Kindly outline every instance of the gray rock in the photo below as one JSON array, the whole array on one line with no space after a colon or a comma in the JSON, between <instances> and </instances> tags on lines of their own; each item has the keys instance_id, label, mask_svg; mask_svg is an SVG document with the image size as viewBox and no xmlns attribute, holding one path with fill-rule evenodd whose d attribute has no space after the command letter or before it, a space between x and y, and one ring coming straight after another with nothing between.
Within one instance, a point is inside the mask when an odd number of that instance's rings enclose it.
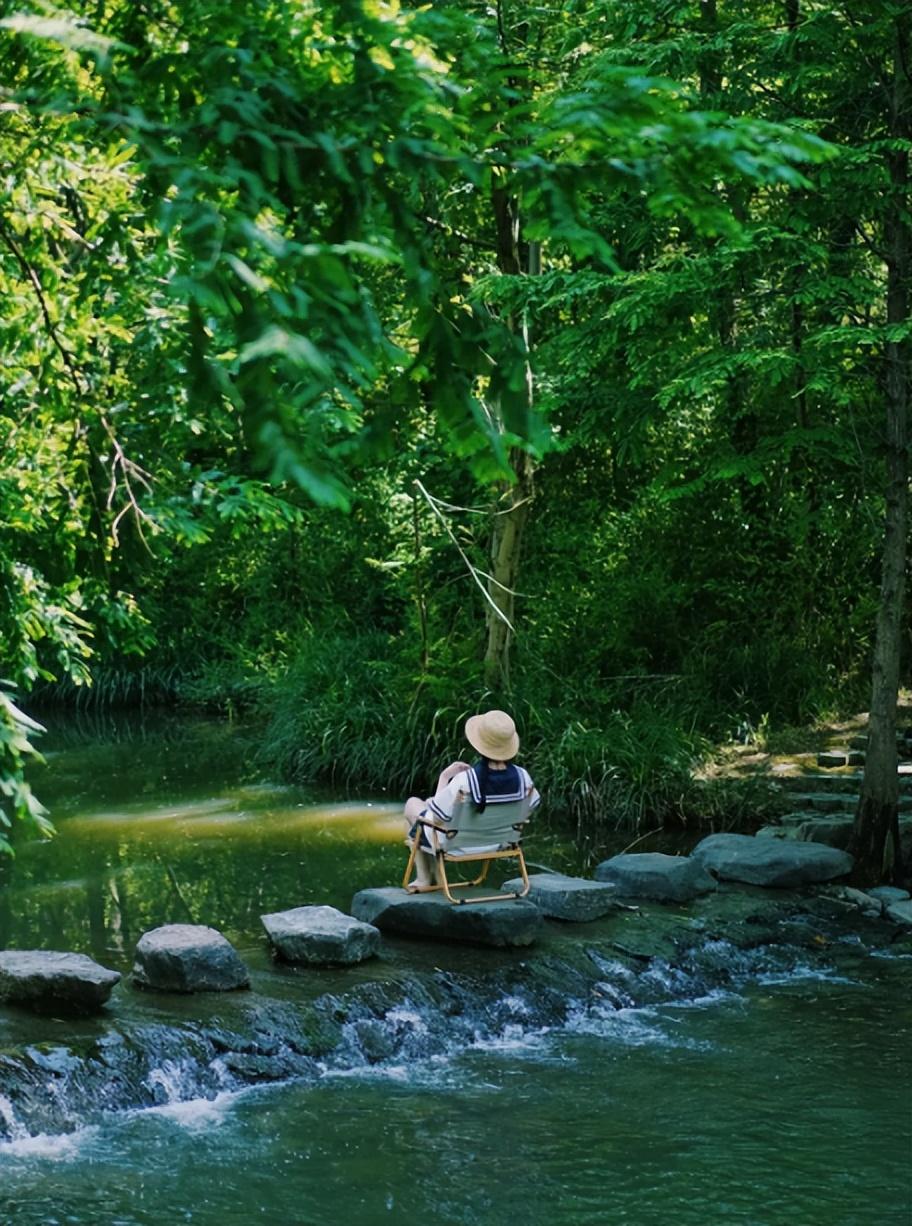
<instances>
[{"instance_id":1,"label":"gray rock","mask_svg":"<svg viewBox=\"0 0 912 1226\"><path fill-rule=\"evenodd\" d=\"M596 919L616 909L617 890L613 884L554 873L542 873L529 876L530 892L526 897L547 917L569 921L583 922ZM522 881L518 878L503 884L503 892L519 892L522 888Z\"/></svg>"},{"instance_id":2,"label":"gray rock","mask_svg":"<svg viewBox=\"0 0 912 1226\"><path fill-rule=\"evenodd\" d=\"M735 834L716 834L705 838L693 851L692 858L723 879L761 886L787 888L831 880L845 875L851 870L854 860L849 854L823 844L764 838Z\"/></svg>"},{"instance_id":3,"label":"gray rock","mask_svg":"<svg viewBox=\"0 0 912 1226\"><path fill-rule=\"evenodd\" d=\"M213 928L199 925L176 924L163 926L145 933L137 944L133 969L133 981L138 986L154 990L187 993L206 991L225 991L249 987L249 977L246 967L233 947L223 935Z\"/></svg>"},{"instance_id":4,"label":"gray rock","mask_svg":"<svg viewBox=\"0 0 912 1226\"><path fill-rule=\"evenodd\" d=\"M121 975L100 965L86 955L68 952L19 950L0 951L0 998L41 1012L58 1010L85 1013L96 1011L106 1003L114 986L120 981Z\"/></svg>"},{"instance_id":5,"label":"gray rock","mask_svg":"<svg viewBox=\"0 0 912 1226\"><path fill-rule=\"evenodd\" d=\"M381 942L378 929L329 906L304 906L286 911L261 916L261 920L272 943L280 957L287 961L315 965L349 965L357 963L377 954Z\"/></svg>"},{"instance_id":6,"label":"gray rock","mask_svg":"<svg viewBox=\"0 0 912 1226\"><path fill-rule=\"evenodd\" d=\"M594 869L597 881L613 883L619 896L642 898L665 902L685 902L716 889L716 883L702 865L688 858L656 853L620 854L601 863Z\"/></svg>"},{"instance_id":7,"label":"gray rock","mask_svg":"<svg viewBox=\"0 0 912 1226\"><path fill-rule=\"evenodd\" d=\"M885 915L892 921L905 927L912 927L912 900L905 900L887 904L885 908Z\"/></svg>"},{"instance_id":8,"label":"gray rock","mask_svg":"<svg viewBox=\"0 0 912 1226\"><path fill-rule=\"evenodd\" d=\"M435 893L411 895L401 888L387 887L362 890L353 898L351 908L353 915L385 932L406 936L454 941L494 947L521 947L530 945L539 933L544 923L539 909L527 900L481 903L450 904L441 894Z\"/></svg>"},{"instance_id":9,"label":"gray rock","mask_svg":"<svg viewBox=\"0 0 912 1226\"><path fill-rule=\"evenodd\" d=\"M907 900L912 896L909 892L898 887L890 886L878 886L872 888L867 891L872 897L879 899L883 902L890 904Z\"/></svg>"}]
</instances>

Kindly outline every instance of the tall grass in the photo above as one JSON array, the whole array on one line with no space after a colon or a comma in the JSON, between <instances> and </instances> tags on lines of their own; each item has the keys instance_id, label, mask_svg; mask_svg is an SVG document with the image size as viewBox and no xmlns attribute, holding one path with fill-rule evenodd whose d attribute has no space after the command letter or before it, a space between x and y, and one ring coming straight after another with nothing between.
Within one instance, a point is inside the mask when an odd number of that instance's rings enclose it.
<instances>
[{"instance_id":1,"label":"tall grass","mask_svg":"<svg viewBox=\"0 0 912 1226\"><path fill-rule=\"evenodd\" d=\"M736 821L754 821L770 799L743 785L705 781L697 771L710 752L710 743L698 732L692 702L686 702L678 686L626 685L623 696L608 687L575 691L570 682L529 678L507 704L517 718L523 741L520 760L531 770L547 801L545 811L555 823L571 828L585 857L592 859L617 831L644 832L657 827L700 828ZM404 798L410 792L428 796L443 764L471 754L463 738L464 721L471 713L504 703L473 682L463 666L445 670L445 679L426 677L414 681L415 663L403 639L373 633L308 640L288 673L268 694L269 721L264 731L264 758L286 775L301 780L324 780Z\"/></svg>"}]
</instances>

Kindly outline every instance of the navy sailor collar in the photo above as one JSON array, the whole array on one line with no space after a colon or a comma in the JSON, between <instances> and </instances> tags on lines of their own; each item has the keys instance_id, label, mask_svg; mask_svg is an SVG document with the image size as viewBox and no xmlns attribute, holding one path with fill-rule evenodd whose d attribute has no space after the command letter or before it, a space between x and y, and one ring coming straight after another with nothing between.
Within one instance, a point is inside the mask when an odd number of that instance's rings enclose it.
<instances>
[{"instance_id":1,"label":"navy sailor collar","mask_svg":"<svg viewBox=\"0 0 912 1226\"><path fill-rule=\"evenodd\" d=\"M494 804L515 802L523 799L525 795L524 781L519 768L511 763L505 770L488 771L486 791L484 799L487 803ZM470 789L473 801L477 804L483 803L479 777L483 762L477 762L468 771Z\"/></svg>"}]
</instances>

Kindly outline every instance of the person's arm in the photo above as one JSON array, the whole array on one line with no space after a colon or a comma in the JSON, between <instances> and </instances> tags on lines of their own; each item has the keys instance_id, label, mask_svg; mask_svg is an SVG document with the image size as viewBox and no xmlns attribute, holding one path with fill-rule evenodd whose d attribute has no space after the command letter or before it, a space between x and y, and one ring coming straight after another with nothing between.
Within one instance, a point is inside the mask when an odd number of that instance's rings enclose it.
<instances>
[{"instance_id":1,"label":"person's arm","mask_svg":"<svg viewBox=\"0 0 912 1226\"><path fill-rule=\"evenodd\" d=\"M442 792L456 775L463 771L470 769L469 764L461 761L455 761L445 768L440 774L437 786L436 793L438 794Z\"/></svg>"},{"instance_id":2,"label":"person's arm","mask_svg":"<svg viewBox=\"0 0 912 1226\"><path fill-rule=\"evenodd\" d=\"M434 796L429 802L429 810L436 821L449 822L452 818L455 806L463 796L463 788L467 786L465 779L461 780L463 787L460 787L460 777L464 771L469 769L464 763L454 762L441 773L437 789Z\"/></svg>"},{"instance_id":3,"label":"person's arm","mask_svg":"<svg viewBox=\"0 0 912 1226\"><path fill-rule=\"evenodd\" d=\"M541 797L528 772L520 767L521 778L524 786L525 794L523 809L524 821L537 808L541 801Z\"/></svg>"}]
</instances>

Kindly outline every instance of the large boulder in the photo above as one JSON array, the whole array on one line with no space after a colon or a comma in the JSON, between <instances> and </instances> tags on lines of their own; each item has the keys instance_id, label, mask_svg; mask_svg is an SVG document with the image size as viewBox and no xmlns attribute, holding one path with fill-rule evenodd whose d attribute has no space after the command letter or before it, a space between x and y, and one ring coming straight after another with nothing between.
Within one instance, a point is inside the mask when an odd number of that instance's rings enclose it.
<instances>
[{"instance_id":1,"label":"large boulder","mask_svg":"<svg viewBox=\"0 0 912 1226\"><path fill-rule=\"evenodd\" d=\"M144 934L136 946L133 970L133 981L138 986L154 990L185 993L208 991L225 991L249 987L249 977L247 969L230 942L215 929L200 925L175 924L160 927Z\"/></svg>"},{"instance_id":2,"label":"large boulder","mask_svg":"<svg viewBox=\"0 0 912 1226\"><path fill-rule=\"evenodd\" d=\"M703 839L692 852L692 858L721 879L767 887L793 888L842 877L850 872L854 862L848 853L821 843L763 838L737 834L716 834Z\"/></svg>"},{"instance_id":3,"label":"large boulder","mask_svg":"<svg viewBox=\"0 0 912 1226\"><path fill-rule=\"evenodd\" d=\"M385 932L412 937L454 941L496 947L521 947L530 945L541 930L543 920L539 909L527 900L452 904L440 893L410 894L402 888L388 887L361 890L353 899L351 909L354 916Z\"/></svg>"},{"instance_id":4,"label":"large boulder","mask_svg":"<svg viewBox=\"0 0 912 1226\"><path fill-rule=\"evenodd\" d=\"M348 965L358 963L378 953L381 935L377 928L345 914L332 906L301 906L287 911L261 916L261 921L278 955L286 961L314 965Z\"/></svg>"},{"instance_id":5,"label":"large boulder","mask_svg":"<svg viewBox=\"0 0 912 1226\"><path fill-rule=\"evenodd\" d=\"M716 883L703 866L689 858L658 853L619 854L597 865L594 875L598 881L613 883L619 896L666 902L685 902L716 889Z\"/></svg>"},{"instance_id":6,"label":"large boulder","mask_svg":"<svg viewBox=\"0 0 912 1226\"><path fill-rule=\"evenodd\" d=\"M42 1012L57 1011L88 1013L100 1009L107 1001L114 986L120 981L121 975L100 965L86 955L67 952L20 950L0 951L0 999Z\"/></svg>"},{"instance_id":7,"label":"large boulder","mask_svg":"<svg viewBox=\"0 0 912 1226\"><path fill-rule=\"evenodd\" d=\"M596 919L616 909L617 888L612 884L555 873L542 873L529 876L530 891L527 897L546 917L574 922L583 922ZM500 888L507 893L522 891L523 885L522 880L518 878L507 882Z\"/></svg>"}]
</instances>

